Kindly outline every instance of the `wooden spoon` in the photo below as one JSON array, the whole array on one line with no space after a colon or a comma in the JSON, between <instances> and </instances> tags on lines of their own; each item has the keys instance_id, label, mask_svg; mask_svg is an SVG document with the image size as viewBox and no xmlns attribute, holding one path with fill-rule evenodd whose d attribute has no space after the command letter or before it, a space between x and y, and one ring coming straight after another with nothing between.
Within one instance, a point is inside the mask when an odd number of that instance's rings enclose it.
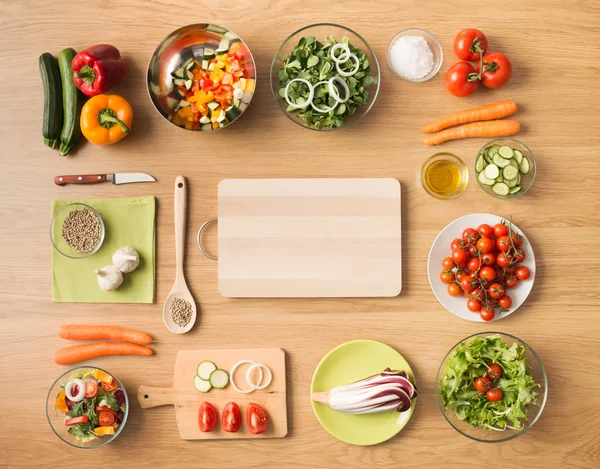
<instances>
[{"instance_id":1,"label":"wooden spoon","mask_svg":"<svg viewBox=\"0 0 600 469\"><path fill-rule=\"evenodd\" d=\"M184 177L178 176L175 181L174 196L175 231L176 251L176 278L172 289L164 304L163 311L163 320L166 327L173 333L180 334L188 332L193 326L196 320L197 310L195 302L186 283L184 273L183 266L185 246L186 212L187 196L187 186ZM190 303L192 307L192 315L189 322L183 327L174 323L170 310L172 303L177 298L184 300Z\"/></svg>"}]
</instances>

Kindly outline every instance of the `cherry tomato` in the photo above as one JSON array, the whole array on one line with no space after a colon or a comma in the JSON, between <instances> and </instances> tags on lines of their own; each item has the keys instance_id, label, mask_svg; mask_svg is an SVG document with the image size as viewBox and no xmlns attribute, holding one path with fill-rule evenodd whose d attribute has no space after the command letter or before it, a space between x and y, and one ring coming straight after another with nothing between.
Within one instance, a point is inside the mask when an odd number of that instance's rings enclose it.
<instances>
[{"instance_id":1,"label":"cherry tomato","mask_svg":"<svg viewBox=\"0 0 600 469\"><path fill-rule=\"evenodd\" d=\"M268 426L268 416L265 410L259 405L254 403L250 403L247 407L246 412L246 423L249 430L252 434L256 435L262 433L267 430Z\"/></svg>"},{"instance_id":2,"label":"cherry tomato","mask_svg":"<svg viewBox=\"0 0 600 469\"><path fill-rule=\"evenodd\" d=\"M85 392L84 397L87 398L92 398L96 396L98 392L98 386L95 379L91 377L91 379L85 381Z\"/></svg>"},{"instance_id":3,"label":"cherry tomato","mask_svg":"<svg viewBox=\"0 0 600 469\"><path fill-rule=\"evenodd\" d=\"M465 275L469 275L468 274L465 270L459 269L456 272L456 279L459 283Z\"/></svg>"},{"instance_id":4,"label":"cherry tomato","mask_svg":"<svg viewBox=\"0 0 600 469\"><path fill-rule=\"evenodd\" d=\"M473 300L474 299L482 301L485 297L483 290L483 289L478 287L471 291L470 296Z\"/></svg>"},{"instance_id":5,"label":"cherry tomato","mask_svg":"<svg viewBox=\"0 0 600 469\"><path fill-rule=\"evenodd\" d=\"M486 398L491 402L496 402L502 399L503 395L503 394L502 390L498 387L497 388L489 389L486 393Z\"/></svg>"},{"instance_id":6,"label":"cherry tomato","mask_svg":"<svg viewBox=\"0 0 600 469\"><path fill-rule=\"evenodd\" d=\"M218 419L217 416L217 412L214 406L207 402L202 402L202 404L200 405L198 418L200 431L203 432L210 432L216 427Z\"/></svg>"},{"instance_id":7,"label":"cherry tomato","mask_svg":"<svg viewBox=\"0 0 600 469\"><path fill-rule=\"evenodd\" d=\"M479 80L471 78L471 82L469 77L476 77L477 73L473 65L467 62L458 62L450 67L446 73L445 78L445 85L449 92L455 96L460 97L465 97L474 93L479 87Z\"/></svg>"},{"instance_id":8,"label":"cherry tomato","mask_svg":"<svg viewBox=\"0 0 600 469\"><path fill-rule=\"evenodd\" d=\"M514 255L514 259L516 263L522 263L526 257L525 254L524 250L522 248L518 248L517 247L516 252Z\"/></svg>"},{"instance_id":9,"label":"cherry tomato","mask_svg":"<svg viewBox=\"0 0 600 469\"><path fill-rule=\"evenodd\" d=\"M477 257L478 249L477 251L476 245L469 245L467 249L467 253L469 257L470 258Z\"/></svg>"},{"instance_id":10,"label":"cherry tomato","mask_svg":"<svg viewBox=\"0 0 600 469\"><path fill-rule=\"evenodd\" d=\"M487 374L486 374L489 379L493 381L499 379L502 375L502 369L499 364L491 363L487 368Z\"/></svg>"},{"instance_id":11,"label":"cherry tomato","mask_svg":"<svg viewBox=\"0 0 600 469\"><path fill-rule=\"evenodd\" d=\"M479 258L475 257L471 259L470 259L468 263L468 269L474 272L478 270L481 264L481 262Z\"/></svg>"},{"instance_id":12,"label":"cherry tomato","mask_svg":"<svg viewBox=\"0 0 600 469\"><path fill-rule=\"evenodd\" d=\"M508 235L509 230L508 229L507 225L503 223L498 223L493 227L494 233L494 235L498 238Z\"/></svg>"},{"instance_id":13,"label":"cherry tomato","mask_svg":"<svg viewBox=\"0 0 600 469\"><path fill-rule=\"evenodd\" d=\"M485 266L480 270L479 274L480 278L481 278L489 282L492 282L496 277L496 272L493 268L488 266Z\"/></svg>"},{"instance_id":14,"label":"cherry tomato","mask_svg":"<svg viewBox=\"0 0 600 469\"><path fill-rule=\"evenodd\" d=\"M490 321L495 317L495 313L494 308L488 305L489 306L484 306L480 311L480 316L482 320L486 321Z\"/></svg>"},{"instance_id":15,"label":"cherry tomato","mask_svg":"<svg viewBox=\"0 0 600 469\"><path fill-rule=\"evenodd\" d=\"M502 297L504 295L505 291L504 287L499 283L492 283L488 288L488 293L490 297L494 299L498 299Z\"/></svg>"},{"instance_id":16,"label":"cherry tomato","mask_svg":"<svg viewBox=\"0 0 600 469\"><path fill-rule=\"evenodd\" d=\"M516 269L516 275L519 280L526 280L530 278L530 272L529 268L525 266L521 266Z\"/></svg>"},{"instance_id":17,"label":"cherry tomato","mask_svg":"<svg viewBox=\"0 0 600 469\"><path fill-rule=\"evenodd\" d=\"M466 275L462 278L461 283L461 287L463 291L467 292L471 292L474 288L472 283L474 279L471 275Z\"/></svg>"},{"instance_id":18,"label":"cherry tomato","mask_svg":"<svg viewBox=\"0 0 600 469\"><path fill-rule=\"evenodd\" d=\"M494 269L496 273L496 282L501 282L504 278L505 276L504 269L498 266L493 266Z\"/></svg>"},{"instance_id":19,"label":"cherry tomato","mask_svg":"<svg viewBox=\"0 0 600 469\"><path fill-rule=\"evenodd\" d=\"M472 312L476 313L480 311L481 309L481 301L476 299L470 298L467 302L467 308Z\"/></svg>"},{"instance_id":20,"label":"cherry tomato","mask_svg":"<svg viewBox=\"0 0 600 469\"><path fill-rule=\"evenodd\" d=\"M497 239L496 244L497 249L502 252L508 252L511 246L510 240L508 236L507 235L503 235Z\"/></svg>"},{"instance_id":21,"label":"cherry tomato","mask_svg":"<svg viewBox=\"0 0 600 469\"><path fill-rule=\"evenodd\" d=\"M458 33L454 41L454 51L456 56L463 61L472 62L480 61L481 53L485 54L488 48L488 41L485 35L479 30L472 28L466 28Z\"/></svg>"},{"instance_id":22,"label":"cherry tomato","mask_svg":"<svg viewBox=\"0 0 600 469\"><path fill-rule=\"evenodd\" d=\"M467 252L463 249L457 249L452 251L452 260L458 264L460 264L467 261Z\"/></svg>"},{"instance_id":23,"label":"cherry tomato","mask_svg":"<svg viewBox=\"0 0 600 469\"><path fill-rule=\"evenodd\" d=\"M221 423L222 429L226 432L235 433L240 429L242 421L240 407L234 402L229 402L223 410L222 415Z\"/></svg>"},{"instance_id":24,"label":"cherry tomato","mask_svg":"<svg viewBox=\"0 0 600 469\"><path fill-rule=\"evenodd\" d=\"M513 231L512 233L511 231L511 238L514 245L517 248L521 246L523 242L523 238L522 235L519 234Z\"/></svg>"},{"instance_id":25,"label":"cherry tomato","mask_svg":"<svg viewBox=\"0 0 600 469\"><path fill-rule=\"evenodd\" d=\"M505 281L507 288L513 288L517 285L519 280L518 279L516 276L508 276Z\"/></svg>"},{"instance_id":26,"label":"cherry tomato","mask_svg":"<svg viewBox=\"0 0 600 469\"><path fill-rule=\"evenodd\" d=\"M107 392L111 392L117 389L118 385L117 381L114 378L110 383L102 382L102 388Z\"/></svg>"},{"instance_id":27,"label":"cherry tomato","mask_svg":"<svg viewBox=\"0 0 600 469\"><path fill-rule=\"evenodd\" d=\"M512 65L509 59L504 54L497 52L493 52L484 55L483 60L483 71L481 80L484 86L491 88L499 88L509 81L512 75ZM481 71L481 64L478 62L477 72Z\"/></svg>"},{"instance_id":28,"label":"cherry tomato","mask_svg":"<svg viewBox=\"0 0 600 469\"><path fill-rule=\"evenodd\" d=\"M498 299L498 303L501 308L506 310L510 308L512 305L512 300L509 296L505 295Z\"/></svg>"},{"instance_id":29,"label":"cherry tomato","mask_svg":"<svg viewBox=\"0 0 600 469\"><path fill-rule=\"evenodd\" d=\"M96 409L97 412L107 412L112 413L115 417L117 414L117 412L113 410L109 407L105 406L97 406Z\"/></svg>"},{"instance_id":30,"label":"cherry tomato","mask_svg":"<svg viewBox=\"0 0 600 469\"><path fill-rule=\"evenodd\" d=\"M503 268L509 268L513 259L512 255L509 254L504 252L501 252L496 258L497 265Z\"/></svg>"},{"instance_id":31,"label":"cherry tomato","mask_svg":"<svg viewBox=\"0 0 600 469\"><path fill-rule=\"evenodd\" d=\"M451 249L454 250L461 249L461 240L457 238L458 239L454 239L451 244Z\"/></svg>"},{"instance_id":32,"label":"cherry tomato","mask_svg":"<svg viewBox=\"0 0 600 469\"><path fill-rule=\"evenodd\" d=\"M101 412L98 417L98 419L100 426L110 426L114 425L115 421L115 418L113 414L109 412Z\"/></svg>"},{"instance_id":33,"label":"cherry tomato","mask_svg":"<svg viewBox=\"0 0 600 469\"><path fill-rule=\"evenodd\" d=\"M494 231L492 227L488 224L481 224L477 229L477 230L480 234L482 237L491 238L494 236Z\"/></svg>"},{"instance_id":34,"label":"cherry tomato","mask_svg":"<svg viewBox=\"0 0 600 469\"><path fill-rule=\"evenodd\" d=\"M482 259L481 260L484 265L488 265L492 266L492 265L496 264L496 256L495 254L490 252L491 253L486 253L482 255Z\"/></svg>"},{"instance_id":35,"label":"cherry tomato","mask_svg":"<svg viewBox=\"0 0 600 469\"><path fill-rule=\"evenodd\" d=\"M457 263L457 268L462 270L466 269L468 264L466 260L463 262Z\"/></svg>"},{"instance_id":36,"label":"cherry tomato","mask_svg":"<svg viewBox=\"0 0 600 469\"><path fill-rule=\"evenodd\" d=\"M462 291L461 287L457 284L456 283L452 283L448 285L448 292L450 295L451 296L460 296L462 292Z\"/></svg>"},{"instance_id":37,"label":"cherry tomato","mask_svg":"<svg viewBox=\"0 0 600 469\"><path fill-rule=\"evenodd\" d=\"M491 387L491 383L490 379L486 376L481 376L474 379L474 386L476 390L483 393L488 391Z\"/></svg>"},{"instance_id":38,"label":"cherry tomato","mask_svg":"<svg viewBox=\"0 0 600 469\"><path fill-rule=\"evenodd\" d=\"M480 238L477 242L477 248L483 252L484 254L493 252L494 250L494 241L489 238Z\"/></svg>"},{"instance_id":39,"label":"cherry tomato","mask_svg":"<svg viewBox=\"0 0 600 469\"><path fill-rule=\"evenodd\" d=\"M451 257L445 257L442 263L443 268L447 270L452 270L455 266L455 264Z\"/></svg>"},{"instance_id":40,"label":"cherry tomato","mask_svg":"<svg viewBox=\"0 0 600 469\"><path fill-rule=\"evenodd\" d=\"M462 234L462 238L465 244L470 245L474 244L478 238L479 234L475 229L471 228L468 228L464 230Z\"/></svg>"},{"instance_id":41,"label":"cherry tomato","mask_svg":"<svg viewBox=\"0 0 600 469\"><path fill-rule=\"evenodd\" d=\"M440 279L443 283L448 284L449 284L454 281L456 276L454 272L450 270L442 270L440 274Z\"/></svg>"}]
</instances>

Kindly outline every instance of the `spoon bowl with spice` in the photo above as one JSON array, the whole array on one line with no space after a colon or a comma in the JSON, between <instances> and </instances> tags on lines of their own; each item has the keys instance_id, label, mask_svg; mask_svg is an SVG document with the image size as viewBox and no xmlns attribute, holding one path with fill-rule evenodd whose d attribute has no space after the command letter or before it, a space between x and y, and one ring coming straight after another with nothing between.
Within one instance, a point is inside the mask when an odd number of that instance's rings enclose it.
<instances>
[{"instance_id":1,"label":"spoon bowl with spice","mask_svg":"<svg viewBox=\"0 0 600 469\"><path fill-rule=\"evenodd\" d=\"M174 333L179 334L185 333L191 330L196 320L197 312L196 304L193 297L190 292L185 279L183 265L185 246L186 213L187 197L187 185L184 177L178 176L175 181L174 207L175 211L175 231L176 253L176 278L172 289L164 304L163 311L163 321L168 330Z\"/></svg>"},{"instance_id":2,"label":"spoon bowl with spice","mask_svg":"<svg viewBox=\"0 0 600 469\"><path fill-rule=\"evenodd\" d=\"M64 256L73 259L80 259L88 257L96 253L102 245L105 237L105 226L102 218L96 210L87 204L81 203L71 203L57 210L51 221L50 232L51 241L55 249Z\"/></svg>"}]
</instances>

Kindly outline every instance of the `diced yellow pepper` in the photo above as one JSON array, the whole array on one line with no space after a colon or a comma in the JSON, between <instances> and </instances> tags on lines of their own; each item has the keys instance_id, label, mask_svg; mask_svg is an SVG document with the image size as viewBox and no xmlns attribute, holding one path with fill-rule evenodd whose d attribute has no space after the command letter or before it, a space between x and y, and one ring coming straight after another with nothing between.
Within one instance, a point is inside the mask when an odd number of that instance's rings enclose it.
<instances>
[{"instance_id":1,"label":"diced yellow pepper","mask_svg":"<svg viewBox=\"0 0 600 469\"><path fill-rule=\"evenodd\" d=\"M254 92L255 88L255 80L253 79L247 79L246 82L244 90L250 92Z\"/></svg>"},{"instance_id":2,"label":"diced yellow pepper","mask_svg":"<svg viewBox=\"0 0 600 469\"><path fill-rule=\"evenodd\" d=\"M219 109L217 109L213 111L211 115L211 120L213 123L216 122L220 115L222 111Z\"/></svg>"},{"instance_id":3,"label":"diced yellow pepper","mask_svg":"<svg viewBox=\"0 0 600 469\"><path fill-rule=\"evenodd\" d=\"M184 125L184 121L182 117L178 114L175 114L172 119L172 121L175 125L179 125L180 126Z\"/></svg>"},{"instance_id":4,"label":"diced yellow pepper","mask_svg":"<svg viewBox=\"0 0 600 469\"><path fill-rule=\"evenodd\" d=\"M212 122L212 127L213 129L217 129L219 126L218 122Z\"/></svg>"},{"instance_id":5,"label":"diced yellow pepper","mask_svg":"<svg viewBox=\"0 0 600 469\"><path fill-rule=\"evenodd\" d=\"M94 428L94 433L99 436L113 435L115 434L115 430L113 426L106 426L104 427L98 427Z\"/></svg>"},{"instance_id":6,"label":"diced yellow pepper","mask_svg":"<svg viewBox=\"0 0 600 469\"><path fill-rule=\"evenodd\" d=\"M240 78L239 82L242 90L246 90L245 89L247 85L247 79L243 78Z\"/></svg>"},{"instance_id":7,"label":"diced yellow pepper","mask_svg":"<svg viewBox=\"0 0 600 469\"><path fill-rule=\"evenodd\" d=\"M178 112L181 117L189 117L193 115L193 112L190 106L186 106L188 107L180 108Z\"/></svg>"},{"instance_id":8,"label":"diced yellow pepper","mask_svg":"<svg viewBox=\"0 0 600 469\"><path fill-rule=\"evenodd\" d=\"M227 54L222 54L215 57L217 61L221 62L225 62L227 58Z\"/></svg>"},{"instance_id":9,"label":"diced yellow pepper","mask_svg":"<svg viewBox=\"0 0 600 469\"><path fill-rule=\"evenodd\" d=\"M185 123L185 128L188 130L192 130L193 122L189 121L188 121L186 122Z\"/></svg>"},{"instance_id":10,"label":"diced yellow pepper","mask_svg":"<svg viewBox=\"0 0 600 469\"><path fill-rule=\"evenodd\" d=\"M229 72L227 73L231 72L231 64L228 62L227 61L225 68L226 72Z\"/></svg>"}]
</instances>

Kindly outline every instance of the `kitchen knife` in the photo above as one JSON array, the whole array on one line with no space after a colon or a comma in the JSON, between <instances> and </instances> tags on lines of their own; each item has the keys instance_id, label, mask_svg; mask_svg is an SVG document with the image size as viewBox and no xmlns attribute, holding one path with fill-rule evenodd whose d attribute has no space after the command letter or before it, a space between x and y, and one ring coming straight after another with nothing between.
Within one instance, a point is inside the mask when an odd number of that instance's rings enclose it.
<instances>
[{"instance_id":1,"label":"kitchen knife","mask_svg":"<svg viewBox=\"0 0 600 469\"><path fill-rule=\"evenodd\" d=\"M57 176L54 179L55 184L60 186L68 184L94 184L109 181L115 184L120 184L142 182L155 182L156 180L150 175L143 173L117 173L113 174L78 175Z\"/></svg>"}]
</instances>

